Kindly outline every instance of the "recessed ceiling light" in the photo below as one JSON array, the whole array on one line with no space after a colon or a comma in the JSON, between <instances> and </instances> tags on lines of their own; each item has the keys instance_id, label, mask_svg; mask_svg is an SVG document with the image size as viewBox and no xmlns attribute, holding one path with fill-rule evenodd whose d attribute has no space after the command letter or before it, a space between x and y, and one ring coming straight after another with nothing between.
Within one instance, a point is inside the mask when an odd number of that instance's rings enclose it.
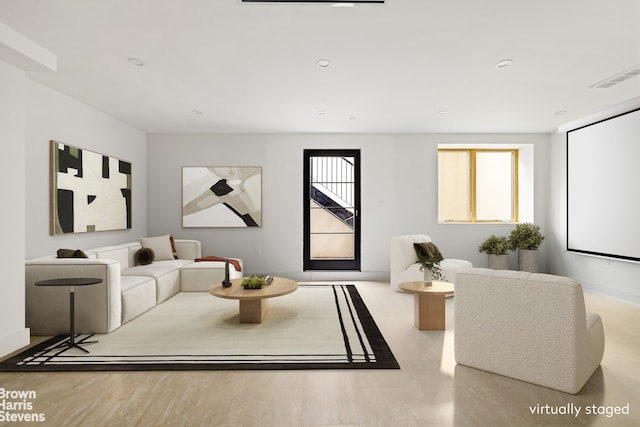
<instances>
[{"instance_id":1,"label":"recessed ceiling light","mask_svg":"<svg viewBox=\"0 0 640 427\"><path fill-rule=\"evenodd\" d=\"M510 59L504 59L495 64L495 67L499 69L507 67L511 65L513 61Z\"/></svg>"},{"instance_id":2,"label":"recessed ceiling light","mask_svg":"<svg viewBox=\"0 0 640 427\"><path fill-rule=\"evenodd\" d=\"M321 59L317 61L317 65L322 68L326 68L330 66L331 64L330 60L326 59Z\"/></svg>"},{"instance_id":3,"label":"recessed ceiling light","mask_svg":"<svg viewBox=\"0 0 640 427\"><path fill-rule=\"evenodd\" d=\"M197 115L201 115L202 113L203 112L197 109L193 109L192 112L193 114Z\"/></svg>"},{"instance_id":4,"label":"recessed ceiling light","mask_svg":"<svg viewBox=\"0 0 640 427\"><path fill-rule=\"evenodd\" d=\"M132 57L131 57L126 60L129 62L129 63L135 66L141 67L145 65L144 61L138 58Z\"/></svg>"},{"instance_id":5,"label":"recessed ceiling light","mask_svg":"<svg viewBox=\"0 0 640 427\"><path fill-rule=\"evenodd\" d=\"M318 110L316 113L316 114L321 116L326 115L326 111L322 110Z\"/></svg>"},{"instance_id":6,"label":"recessed ceiling light","mask_svg":"<svg viewBox=\"0 0 640 427\"><path fill-rule=\"evenodd\" d=\"M440 115L447 115L449 112L446 110L441 110L437 113Z\"/></svg>"},{"instance_id":7,"label":"recessed ceiling light","mask_svg":"<svg viewBox=\"0 0 640 427\"><path fill-rule=\"evenodd\" d=\"M356 120L356 117L355 116L351 116L350 115L349 120Z\"/></svg>"}]
</instances>

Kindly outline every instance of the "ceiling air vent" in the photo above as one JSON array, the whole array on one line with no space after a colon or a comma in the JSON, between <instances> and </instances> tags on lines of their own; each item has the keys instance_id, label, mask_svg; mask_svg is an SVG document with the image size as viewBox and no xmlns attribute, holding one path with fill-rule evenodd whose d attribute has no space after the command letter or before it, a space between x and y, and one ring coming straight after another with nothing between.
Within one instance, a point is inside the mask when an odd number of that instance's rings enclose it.
<instances>
[{"instance_id":1,"label":"ceiling air vent","mask_svg":"<svg viewBox=\"0 0 640 427\"><path fill-rule=\"evenodd\" d=\"M627 70L605 79L588 87L591 88L609 88L615 85L625 81L633 77L640 75L640 65L637 65Z\"/></svg>"}]
</instances>

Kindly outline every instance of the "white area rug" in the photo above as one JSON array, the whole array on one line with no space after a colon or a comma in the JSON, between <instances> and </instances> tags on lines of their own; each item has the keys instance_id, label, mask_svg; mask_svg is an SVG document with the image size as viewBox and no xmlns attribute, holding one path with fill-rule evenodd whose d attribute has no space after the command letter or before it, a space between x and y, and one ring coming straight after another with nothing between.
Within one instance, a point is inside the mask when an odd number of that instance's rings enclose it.
<instances>
[{"instance_id":1,"label":"white area rug","mask_svg":"<svg viewBox=\"0 0 640 427\"><path fill-rule=\"evenodd\" d=\"M88 350L88 354L76 349L63 350L55 347L67 338L63 336L55 337L0 364L0 371L132 370L264 369L329 369L348 368L398 369L399 366L354 285L300 285L297 292L269 300L269 309L263 322L259 324L238 323L238 301L216 298L205 292L188 292L180 293L110 334L77 336L76 341ZM82 345L82 341L96 341L98 343Z\"/></svg>"}]
</instances>

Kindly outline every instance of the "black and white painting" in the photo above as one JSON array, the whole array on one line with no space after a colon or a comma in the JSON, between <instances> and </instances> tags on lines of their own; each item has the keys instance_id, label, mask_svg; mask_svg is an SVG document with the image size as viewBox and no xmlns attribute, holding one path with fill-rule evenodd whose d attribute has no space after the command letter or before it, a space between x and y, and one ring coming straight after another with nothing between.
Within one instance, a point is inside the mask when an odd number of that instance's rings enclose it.
<instances>
[{"instance_id":1,"label":"black and white painting","mask_svg":"<svg viewBox=\"0 0 640 427\"><path fill-rule=\"evenodd\" d=\"M132 225L132 182L131 163L104 155L55 141L51 141L51 197L50 235L126 229L130 229Z\"/></svg>"},{"instance_id":2,"label":"black and white painting","mask_svg":"<svg viewBox=\"0 0 640 427\"><path fill-rule=\"evenodd\" d=\"M262 175L261 167L234 166L230 167L189 167L182 168L182 209L183 227L262 227Z\"/></svg>"}]
</instances>

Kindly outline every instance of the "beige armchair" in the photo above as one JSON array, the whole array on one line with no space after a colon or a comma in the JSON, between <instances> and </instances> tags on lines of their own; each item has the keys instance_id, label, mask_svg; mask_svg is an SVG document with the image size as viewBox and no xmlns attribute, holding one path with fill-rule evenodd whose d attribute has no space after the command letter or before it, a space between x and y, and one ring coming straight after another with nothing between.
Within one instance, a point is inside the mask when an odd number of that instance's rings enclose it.
<instances>
[{"instance_id":1,"label":"beige armchair","mask_svg":"<svg viewBox=\"0 0 640 427\"><path fill-rule=\"evenodd\" d=\"M428 235L419 234L411 235L396 236L391 239L390 252L390 281L392 289L399 290L400 283L414 281L422 281L424 276L422 271L420 271L420 265L416 263L418 259L413 244L432 241ZM456 273L465 269L474 267L470 261L458 259L445 258L440 264L444 277L447 282L455 283L456 279Z\"/></svg>"},{"instance_id":2,"label":"beige armchair","mask_svg":"<svg viewBox=\"0 0 640 427\"><path fill-rule=\"evenodd\" d=\"M473 269L458 274L455 290L455 311L454 342L456 363L573 394L578 393L600 364L604 350L604 330L600 315L586 312L582 287L576 280L567 277L507 270Z\"/></svg>"}]
</instances>

